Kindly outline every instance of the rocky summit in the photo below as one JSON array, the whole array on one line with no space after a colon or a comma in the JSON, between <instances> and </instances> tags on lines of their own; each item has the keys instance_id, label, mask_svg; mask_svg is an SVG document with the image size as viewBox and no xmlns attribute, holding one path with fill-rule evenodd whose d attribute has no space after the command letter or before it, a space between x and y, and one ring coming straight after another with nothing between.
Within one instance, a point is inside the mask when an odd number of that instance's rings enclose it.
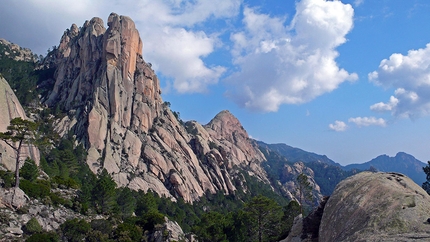
<instances>
[{"instance_id":1,"label":"rocky summit","mask_svg":"<svg viewBox=\"0 0 430 242\"><path fill-rule=\"evenodd\" d=\"M205 126L193 121L185 123L169 108L170 104L162 101L159 81L150 65L143 60L142 55L143 44L133 21L128 17L113 13L108 17L107 30L101 18L94 18L79 28L74 24L64 32L59 45L44 61L47 67L56 68L54 76L55 83L52 91L45 100L45 104L68 114L56 122L56 130L63 136L71 133L76 136L78 142L82 143L88 151L87 163L94 174L106 169L120 186L125 186L137 190L152 190L161 195L175 199L180 197L189 202L197 200L206 193L214 193L221 191L226 194L231 194L238 189L246 191L243 185L245 181L242 171L269 185L271 181L261 165L266 159L237 119L229 111L223 111L218 114Z\"/></svg>"},{"instance_id":2,"label":"rocky summit","mask_svg":"<svg viewBox=\"0 0 430 242\"><path fill-rule=\"evenodd\" d=\"M419 186L409 178L399 173L381 173L363 172L344 180L338 185L325 206L319 230L319 241L323 242L340 241L430 241L430 225L428 221L430 214L430 196Z\"/></svg>"}]
</instances>

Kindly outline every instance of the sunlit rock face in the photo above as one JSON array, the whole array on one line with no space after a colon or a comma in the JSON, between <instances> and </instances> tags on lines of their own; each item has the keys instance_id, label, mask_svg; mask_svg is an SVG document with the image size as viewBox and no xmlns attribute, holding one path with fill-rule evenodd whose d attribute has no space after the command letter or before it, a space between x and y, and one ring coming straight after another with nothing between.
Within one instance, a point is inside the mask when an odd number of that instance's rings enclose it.
<instances>
[{"instance_id":1,"label":"sunlit rock face","mask_svg":"<svg viewBox=\"0 0 430 242\"><path fill-rule=\"evenodd\" d=\"M380 173L363 172L346 179L338 184L334 192L330 197L325 207L319 231L319 241L325 242L334 241L430 241L430 236L429 232L430 226L427 220L430 216L430 196L418 185L409 178L399 173Z\"/></svg>"},{"instance_id":2,"label":"sunlit rock face","mask_svg":"<svg viewBox=\"0 0 430 242\"><path fill-rule=\"evenodd\" d=\"M142 59L142 42L131 18L112 13L108 19L107 30L100 18L94 18L79 29L75 24L65 31L57 48L50 57L56 68L54 89L44 101L48 106L59 108L68 114L61 120L57 121L56 129L62 136L71 133L76 135L78 142L83 143L88 151L87 162L94 174L105 168L120 186L127 186L133 189L152 190L162 195L173 199L181 197L190 202L197 200L207 192L214 193L218 191L229 194L239 189L245 189L242 185L244 179L239 171L244 171L264 182L269 183L266 172L259 164L266 159L258 148L249 138L239 121L229 111L223 111L205 126L193 121L182 123L171 111L168 104L162 101L159 81L151 66Z\"/></svg>"}]
</instances>

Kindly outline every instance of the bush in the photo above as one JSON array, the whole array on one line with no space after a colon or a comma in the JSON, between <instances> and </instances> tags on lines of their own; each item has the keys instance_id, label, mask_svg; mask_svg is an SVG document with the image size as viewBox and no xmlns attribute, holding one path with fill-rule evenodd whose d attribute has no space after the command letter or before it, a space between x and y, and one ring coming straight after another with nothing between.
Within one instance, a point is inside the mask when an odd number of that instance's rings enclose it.
<instances>
[{"instance_id":1,"label":"bush","mask_svg":"<svg viewBox=\"0 0 430 242\"><path fill-rule=\"evenodd\" d=\"M71 242L78 241L82 241L85 239L91 228L89 223L82 219L80 220L76 218L74 218L76 219L68 220L60 226L64 236L67 240L68 241L73 241Z\"/></svg>"},{"instance_id":2,"label":"bush","mask_svg":"<svg viewBox=\"0 0 430 242\"><path fill-rule=\"evenodd\" d=\"M28 158L27 158L24 163L20 170L20 176L27 180L32 182L36 180L39 174L39 171L37 166L34 161Z\"/></svg>"},{"instance_id":3,"label":"bush","mask_svg":"<svg viewBox=\"0 0 430 242\"><path fill-rule=\"evenodd\" d=\"M30 234L38 233L42 232L42 227L39 223L36 218L33 217L26 223L23 229L25 233Z\"/></svg>"},{"instance_id":4,"label":"bush","mask_svg":"<svg viewBox=\"0 0 430 242\"><path fill-rule=\"evenodd\" d=\"M0 184L1 186L5 188L9 188L13 186L15 182L14 181L14 174L11 172L1 170L0 173L0 179L4 180L3 181L3 184Z\"/></svg>"},{"instance_id":5,"label":"bush","mask_svg":"<svg viewBox=\"0 0 430 242\"><path fill-rule=\"evenodd\" d=\"M58 242L59 240L58 235L54 234L56 233L48 232L44 232L42 233L36 233L30 236L26 241L27 242Z\"/></svg>"},{"instance_id":6,"label":"bush","mask_svg":"<svg viewBox=\"0 0 430 242\"><path fill-rule=\"evenodd\" d=\"M50 195L50 186L49 182L41 180L38 180L34 183L27 180L22 180L20 183L20 187L29 197L36 198L43 198Z\"/></svg>"}]
</instances>

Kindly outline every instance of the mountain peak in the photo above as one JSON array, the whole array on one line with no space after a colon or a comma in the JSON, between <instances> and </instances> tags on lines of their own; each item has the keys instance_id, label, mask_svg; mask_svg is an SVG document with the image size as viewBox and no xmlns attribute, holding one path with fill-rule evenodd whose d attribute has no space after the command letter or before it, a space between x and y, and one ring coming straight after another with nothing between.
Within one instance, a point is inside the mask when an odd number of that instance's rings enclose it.
<instances>
[{"instance_id":1,"label":"mountain peak","mask_svg":"<svg viewBox=\"0 0 430 242\"><path fill-rule=\"evenodd\" d=\"M228 140L233 143L235 140L234 136L240 136L247 139L249 138L248 134L241 124L239 120L232 114L227 110L223 110L216 115L205 127L206 127L214 131L218 138L223 138Z\"/></svg>"}]
</instances>

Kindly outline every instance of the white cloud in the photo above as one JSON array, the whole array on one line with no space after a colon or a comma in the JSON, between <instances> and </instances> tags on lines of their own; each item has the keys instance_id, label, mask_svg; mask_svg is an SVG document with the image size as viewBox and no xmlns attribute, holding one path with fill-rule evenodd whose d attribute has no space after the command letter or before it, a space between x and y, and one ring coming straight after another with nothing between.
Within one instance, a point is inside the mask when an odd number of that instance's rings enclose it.
<instances>
[{"instance_id":1,"label":"white cloud","mask_svg":"<svg viewBox=\"0 0 430 242\"><path fill-rule=\"evenodd\" d=\"M381 102L373 105L370 108L375 111L384 112L391 112L393 116L414 118L430 114L430 42L425 48L416 50L411 50L405 55L396 53L391 55L389 59L382 60L377 71L369 73L368 77L370 81L378 85L388 88L395 88L394 96L391 96L389 101L385 103Z\"/></svg>"},{"instance_id":2,"label":"white cloud","mask_svg":"<svg viewBox=\"0 0 430 242\"><path fill-rule=\"evenodd\" d=\"M332 131L340 132L345 131L348 127L345 122L336 120L333 124L329 124L329 129L334 130Z\"/></svg>"},{"instance_id":3,"label":"white cloud","mask_svg":"<svg viewBox=\"0 0 430 242\"><path fill-rule=\"evenodd\" d=\"M307 102L325 93L330 92L346 81L354 81L359 77L354 73L350 74L343 69L339 68L335 60L338 55L336 48L346 42L345 36L352 29L354 12L351 5L337 1L315 0L302 0L296 4L297 12L289 26L284 25L285 19L262 14L253 9L245 7L243 23L245 26L245 30L231 35L231 40L235 43L232 52L234 59L234 64L241 68L225 80L232 88L225 94L230 98L235 101L241 106L258 111L271 112L277 111L281 104L297 104Z\"/></svg>"},{"instance_id":4,"label":"white cloud","mask_svg":"<svg viewBox=\"0 0 430 242\"><path fill-rule=\"evenodd\" d=\"M367 117L357 117L355 118L349 118L348 121L349 122L353 123L360 127L367 126L380 126L384 127L388 124L387 123L383 118Z\"/></svg>"},{"instance_id":5,"label":"white cloud","mask_svg":"<svg viewBox=\"0 0 430 242\"><path fill-rule=\"evenodd\" d=\"M10 33L6 36L2 35L3 38L12 39L23 47L29 47L38 53L45 54L47 49L53 45L57 45L64 30L75 23L79 26L93 17L99 17L106 22L108 16L114 10L117 14L130 16L135 22L144 44L143 52L145 60L152 63L157 72L173 79L173 87L180 92L204 92L208 85L217 83L220 76L226 69L221 66L209 66L202 60L215 51L219 42L216 32L203 32L201 26L207 20L230 18L236 16L239 12L241 0L224 0L214 4L209 0L165 0L161 1L145 0L130 0L126 1L106 0L85 1L81 0L64 0L60 1L42 0L32 0L23 4L18 1L7 1L0 10L0 22L15 23L13 24L0 24L0 34Z\"/></svg>"}]
</instances>

